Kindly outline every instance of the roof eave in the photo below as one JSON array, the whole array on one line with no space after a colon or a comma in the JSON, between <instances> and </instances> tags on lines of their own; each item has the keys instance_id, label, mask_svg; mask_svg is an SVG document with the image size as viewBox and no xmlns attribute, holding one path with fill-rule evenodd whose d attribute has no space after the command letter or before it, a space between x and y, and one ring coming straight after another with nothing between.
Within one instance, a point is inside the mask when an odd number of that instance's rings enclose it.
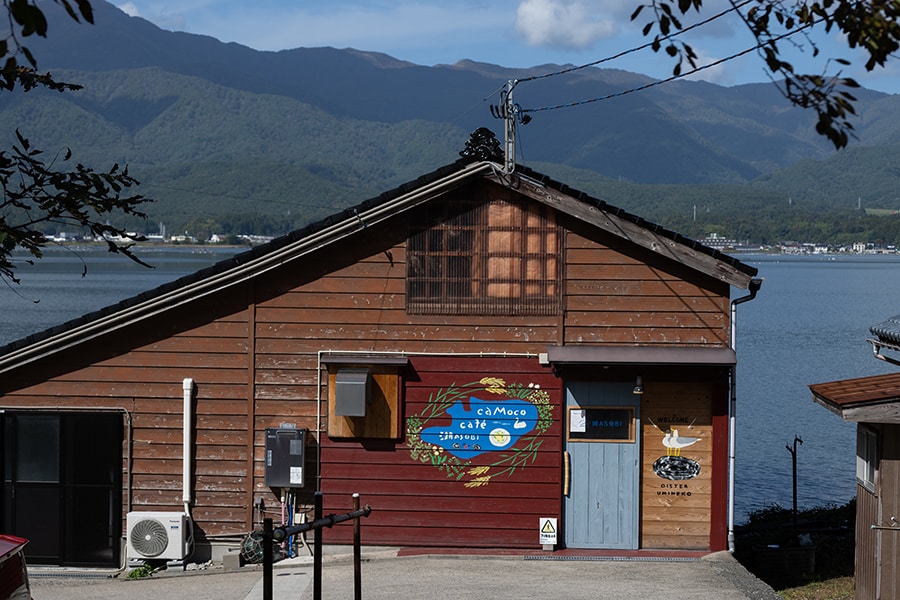
<instances>
[{"instance_id":1,"label":"roof eave","mask_svg":"<svg viewBox=\"0 0 900 600\"><path fill-rule=\"evenodd\" d=\"M854 402L840 401L816 390L817 385L810 386L813 397L813 401L848 422L865 423L900 423L900 395L891 394L876 398Z\"/></svg>"},{"instance_id":2,"label":"roof eave","mask_svg":"<svg viewBox=\"0 0 900 600\"><path fill-rule=\"evenodd\" d=\"M660 227L620 210L613 212L613 208L599 200L580 193L578 198L522 174L505 175L495 172L487 177L499 184L509 187L533 199L579 219L623 239L692 268L741 289L748 289L757 272L755 268L749 267L740 262L692 240L664 230Z\"/></svg>"}]
</instances>

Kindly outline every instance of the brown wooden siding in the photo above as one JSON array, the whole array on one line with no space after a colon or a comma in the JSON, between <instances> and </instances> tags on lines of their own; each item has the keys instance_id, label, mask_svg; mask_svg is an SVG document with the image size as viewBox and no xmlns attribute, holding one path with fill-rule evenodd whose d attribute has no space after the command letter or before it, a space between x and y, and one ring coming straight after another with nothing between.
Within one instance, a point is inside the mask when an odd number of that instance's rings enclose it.
<instances>
[{"instance_id":1,"label":"brown wooden siding","mask_svg":"<svg viewBox=\"0 0 900 600\"><path fill-rule=\"evenodd\" d=\"M710 518L713 501L713 402L712 385L708 383L671 383L650 381L645 383L645 390L641 400L642 441L641 548L655 548L708 549L710 545ZM682 455L699 464L701 472L694 478L674 481L658 476L653 469L653 463L667 452L662 442L665 431L670 428L678 429L680 436L698 437L700 441L683 450Z\"/></svg>"},{"instance_id":2,"label":"brown wooden siding","mask_svg":"<svg viewBox=\"0 0 900 600\"><path fill-rule=\"evenodd\" d=\"M878 503L877 496L861 485L857 485L856 547L855 578L857 600L875 600L879 597L876 594L878 566L878 552L877 547L878 531L871 529L871 525L878 522Z\"/></svg>"},{"instance_id":3,"label":"brown wooden siding","mask_svg":"<svg viewBox=\"0 0 900 600\"><path fill-rule=\"evenodd\" d=\"M539 548L538 523L540 517L557 517L561 508L560 468L561 432L559 424L561 392L558 381L549 369L540 367L535 359L509 358L486 358L412 357L406 389L406 418L425 411L429 396L455 384L460 385L486 377L498 377L509 383L537 384L549 392L553 408L554 425L540 438L543 442L534 461L511 473L498 475L484 485L466 486L473 478L467 474L459 481L431 463L413 459L406 442L367 452L365 442L324 440L323 445L323 487L327 512L339 512L349 508L351 493L360 493L362 502L373 506L373 513L363 524L364 542L371 544L401 544L431 546L514 547ZM497 458L497 452L474 457L466 469L488 464ZM328 539L349 541L350 527L327 532Z\"/></svg>"},{"instance_id":4,"label":"brown wooden siding","mask_svg":"<svg viewBox=\"0 0 900 600\"><path fill-rule=\"evenodd\" d=\"M881 426L882 441L879 474L880 525L892 526L891 517L900 518L900 426L886 424ZM900 550L900 530L878 530L879 536L880 598L900 598Z\"/></svg>"},{"instance_id":5,"label":"brown wooden siding","mask_svg":"<svg viewBox=\"0 0 900 600\"><path fill-rule=\"evenodd\" d=\"M182 510L182 439L183 405L182 379L192 377L196 383L194 442L194 452L192 457L194 508L199 530L211 533L246 529L248 499L246 493L248 460L246 383L247 379L247 326L240 320L247 315L243 312L138 347L127 353L110 357L28 388L5 393L3 404L25 409L38 407L119 408L131 414L132 464L123 464L123 481L132 480L131 505L123 493L123 514L129 510Z\"/></svg>"},{"instance_id":6,"label":"brown wooden siding","mask_svg":"<svg viewBox=\"0 0 900 600\"><path fill-rule=\"evenodd\" d=\"M637 251L631 254L607 246L600 240L569 232L566 239L566 297L565 344L660 344L725 346L728 342L728 289L713 279L687 275L681 267L675 268L664 260L649 253Z\"/></svg>"}]
</instances>

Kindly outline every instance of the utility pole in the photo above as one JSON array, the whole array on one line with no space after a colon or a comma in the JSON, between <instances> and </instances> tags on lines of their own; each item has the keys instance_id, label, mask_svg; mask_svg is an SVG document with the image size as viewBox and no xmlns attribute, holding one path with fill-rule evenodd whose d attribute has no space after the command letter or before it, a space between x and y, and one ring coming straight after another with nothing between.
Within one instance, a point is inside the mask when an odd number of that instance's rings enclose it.
<instances>
[{"instance_id":1,"label":"utility pole","mask_svg":"<svg viewBox=\"0 0 900 600\"><path fill-rule=\"evenodd\" d=\"M517 80L508 80L504 108L505 136L505 173L510 174L514 172L516 164L515 147L515 121L517 109L513 100L513 91L518 82Z\"/></svg>"},{"instance_id":2,"label":"utility pole","mask_svg":"<svg viewBox=\"0 0 900 600\"><path fill-rule=\"evenodd\" d=\"M501 93L501 102L496 105L491 105L491 113L496 118L504 120L504 139L505 143L503 172L508 175L514 173L516 166L516 126L518 122L524 125L531 121L531 116L523 113L522 109L513 101L513 91L518 84L519 80L508 80L505 91Z\"/></svg>"}]
</instances>

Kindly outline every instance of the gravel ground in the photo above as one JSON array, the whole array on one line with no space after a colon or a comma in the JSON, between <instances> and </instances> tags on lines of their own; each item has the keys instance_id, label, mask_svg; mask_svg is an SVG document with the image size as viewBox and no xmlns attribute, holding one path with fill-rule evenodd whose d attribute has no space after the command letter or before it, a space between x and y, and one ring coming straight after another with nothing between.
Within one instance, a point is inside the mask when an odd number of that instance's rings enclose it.
<instances>
[{"instance_id":1,"label":"gravel ground","mask_svg":"<svg viewBox=\"0 0 900 600\"><path fill-rule=\"evenodd\" d=\"M362 597L367 600L426 599L431 600L468 600L472 598L488 598L492 600L520 600L524 598L558 598L568 600L647 600L661 598L668 600L781 600L771 588L751 574L728 553L718 553L696 562L584 560L524 560L520 557L510 558L446 556L403 557L364 563L362 570ZM354 597L352 564L330 563L323 568L322 600L343 600ZM301 598L309 600L313 597L310 587Z\"/></svg>"},{"instance_id":2,"label":"gravel ground","mask_svg":"<svg viewBox=\"0 0 900 600\"><path fill-rule=\"evenodd\" d=\"M34 576L30 578L34 600L92 600L125 599L132 600L189 598L193 600L244 600L261 578L260 572L254 570L227 572L216 569L202 572L157 575L140 579L128 579L124 574L114 578L103 578L92 576Z\"/></svg>"},{"instance_id":3,"label":"gravel ground","mask_svg":"<svg viewBox=\"0 0 900 600\"><path fill-rule=\"evenodd\" d=\"M751 574L727 552L713 554L696 561L526 560L519 556L514 557L434 555L400 557L385 553L369 558L365 553L362 568L362 597L366 600L469 600L473 598L487 598L491 600L520 600L524 598L558 598L568 600L649 600L657 598L668 600L779 600L773 590ZM197 571L169 570L144 579L128 579L124 574L112 578L82 571L61 571L49 577L44 571L32 573L31 581L34 600L175 600L262 600L262 571L260 566L246 566L236 571L224 571L220 566ZM313 595L311 558L305 558L278 562L273 573L274 600L311 600ZM322 580L322 600L346 600L354 597L353 565L348 556L332 556L325 559Z\"/></svg>"}]
</instances>

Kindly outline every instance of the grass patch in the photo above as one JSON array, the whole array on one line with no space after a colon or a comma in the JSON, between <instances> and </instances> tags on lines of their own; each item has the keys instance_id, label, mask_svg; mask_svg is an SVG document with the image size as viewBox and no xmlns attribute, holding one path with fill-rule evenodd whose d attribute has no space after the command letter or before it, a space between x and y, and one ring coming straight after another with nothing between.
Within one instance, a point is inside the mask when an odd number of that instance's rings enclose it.
<instances>
[{"instance_id":1,"label":"grass patch","mask_svg":"<svg viewBox=\"0 0 900 600\"><path fill-rule=\"evenodd\" d=\"M146 563L128 572L127 578L132 579L139 579L147 577L150 577L157 572L157 569L149 563Z\"/></svg>"},{"instance_id":2,"label":"grass patch","mask_svg":"<svg viewBox=\"0 0 900 600\"><path fill-rule=\"evenodd\" d=\"M854 577L839 577L819 582L815 582L802 586L780 590L779 594L787 600L853 600L855 596Z\"/></svg>"}]
</instances>

